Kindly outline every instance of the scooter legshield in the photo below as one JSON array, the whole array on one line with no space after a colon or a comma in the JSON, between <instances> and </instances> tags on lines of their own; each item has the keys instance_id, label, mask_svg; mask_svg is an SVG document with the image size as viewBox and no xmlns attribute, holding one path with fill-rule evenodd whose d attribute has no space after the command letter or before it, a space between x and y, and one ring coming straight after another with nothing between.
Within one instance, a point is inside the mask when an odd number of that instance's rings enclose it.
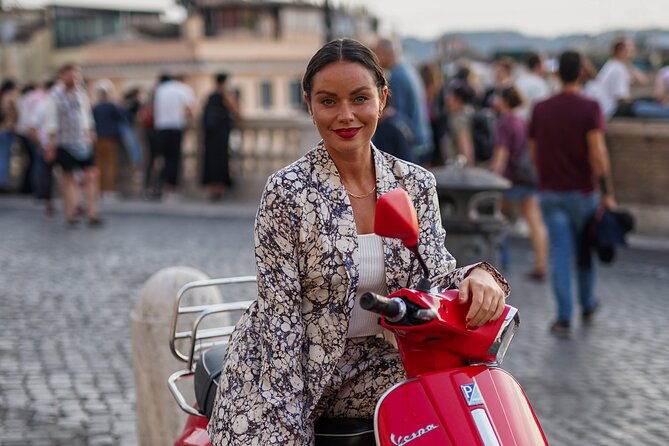
<instances>
[{"instance_id":1,"label":"scooter legshield","mask_svg":"<svg viewBox=\"0 0 669 446\"><path fill-rule=\"evenodd\" d=\"M187 420L185 427L180 437L175 441L174 446L211 446L207 431L208 419L203 416L199 417L190 415Z\"/></svg>"},{"instance_id":2,"label":"scooter legshield","mask_svg":"<svg viewBox=\"0 0 669 446\"><path fill-rule=\"evenodd\" d=\"M517 381L508 373L502 369L483 366L470 366L450 370L427 373L399 384L388 390L377 404L375 416L376 443L380 446L447 446L451 445L494 446L548 445L531 405Z\"/></svg>"}]
</instances>

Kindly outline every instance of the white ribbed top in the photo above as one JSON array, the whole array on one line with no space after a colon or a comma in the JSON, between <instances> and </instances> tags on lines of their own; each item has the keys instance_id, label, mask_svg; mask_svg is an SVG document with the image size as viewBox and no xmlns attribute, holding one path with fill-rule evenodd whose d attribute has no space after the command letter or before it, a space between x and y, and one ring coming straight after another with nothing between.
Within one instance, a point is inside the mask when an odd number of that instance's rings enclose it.
<instances>
[{"instance_id":1,"label":"white ribbed top","mask_svg":"<svg viewBox=\"0 0 669 446\"><path fill-rule=\"evenodd\" d=\"M359 272L359 281L356 294L354 307L352 311L347 334L348 338L367 336L373 336L381 332L383 328L377 323L379 315L365 310L360 307L358 301L360 296L366 292L371 292L385 296L387 293L387 289L385 277L385 262L382 238L375 234L358 234L358 242L360 259Z\"/></svg>"}]
</instances>

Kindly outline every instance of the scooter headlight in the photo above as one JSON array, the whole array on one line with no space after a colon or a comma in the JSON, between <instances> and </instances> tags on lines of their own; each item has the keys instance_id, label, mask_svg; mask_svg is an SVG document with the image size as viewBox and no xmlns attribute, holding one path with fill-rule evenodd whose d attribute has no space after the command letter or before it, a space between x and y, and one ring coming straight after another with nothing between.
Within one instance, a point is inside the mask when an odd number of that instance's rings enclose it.
<instances>
[{"instance_id":1,"label":"scooter headlight","mask_svg":"<svg viewBox=\"0 0 669 446\"><path fill-rule=\"evenodd\" d=\"M514 336L520 321L517 308L509 306L509 309L493 343L487 353L488 358L493 359L493 362L497 364L501 364L508 348Z\"/></svg>"}]
</instances>

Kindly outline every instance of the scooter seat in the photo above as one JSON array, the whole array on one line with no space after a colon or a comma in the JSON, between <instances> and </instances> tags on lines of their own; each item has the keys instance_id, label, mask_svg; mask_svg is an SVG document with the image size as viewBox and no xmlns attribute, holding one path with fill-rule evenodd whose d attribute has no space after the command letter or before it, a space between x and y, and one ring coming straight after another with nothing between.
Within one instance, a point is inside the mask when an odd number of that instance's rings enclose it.
<instances>
[{"instance_id":1,"label":"scooter seat","mask_svg":"<svg viewBox=\"0 0 669 446\"><path fill-rule=\"evenodd\" d=\"M373 446L375 442L372 420L352 418L321 418L314 423L316 446ZM219 380L227 347L226 345L220 345L204 351L198 360L195 370L194 381L195 394L197 403L200 410L209 419L212 413Z\"/></svg>"},{"instance_id":2,"label":"scooter seat","mask_svg":"<svg viewBox=\"0 0 669 446\"><path fill-rule=\"evenodd\" d=\"M214 402L218 387L218 382L223 366L224 357L227 350L227 345L219 345L203 352L197 362L194 377L194 387L196 400L200 411L209 419L213 410Z\"/></svg>"}]
</instances>

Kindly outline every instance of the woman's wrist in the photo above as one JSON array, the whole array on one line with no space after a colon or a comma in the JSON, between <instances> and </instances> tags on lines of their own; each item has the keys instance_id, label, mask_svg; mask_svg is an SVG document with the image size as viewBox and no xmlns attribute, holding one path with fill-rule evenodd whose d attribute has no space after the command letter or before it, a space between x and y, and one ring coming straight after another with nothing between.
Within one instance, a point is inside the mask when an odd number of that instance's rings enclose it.
<instances>
[{"instance_id":1,"label":"woman's wrist","mask_svg":"<svg viewBox=\"0 0 669 446\"><path fill-rule=\"evenodd\" d=\"M505 297L510 294L510 287L508 283L504 277L500 272L487 262L481 262L477 264L476 263L466 275L466 277L470 275L473 272L477 270L485 271L487 273L495 280L500 287L504 293Z\"/></svg>"}]
</instances>

